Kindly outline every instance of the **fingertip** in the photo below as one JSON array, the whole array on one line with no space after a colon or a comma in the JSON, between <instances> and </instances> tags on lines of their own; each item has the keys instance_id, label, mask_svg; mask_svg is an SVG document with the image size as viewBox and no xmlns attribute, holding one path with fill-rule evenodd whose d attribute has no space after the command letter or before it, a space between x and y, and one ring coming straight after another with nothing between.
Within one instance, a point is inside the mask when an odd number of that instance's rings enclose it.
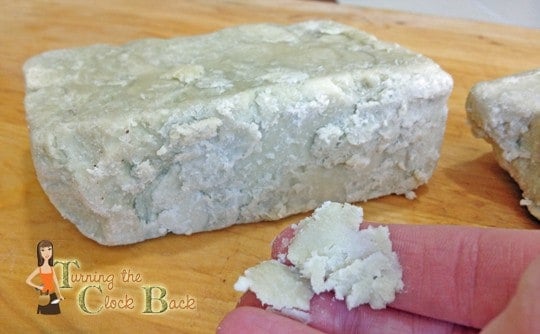
<instances>
[{"instance_id":1,"label":"fingertip","mask_svg":"<svg viewBox=\"0 0 540 334\"><path fill-rule=\"evenodd\" d=\"M271 247L272 250L271 253L272 258L275 259L284 260L288 250L288 247L295 233L293 226L289 226L280 233L273 241Z\"/></svg>"},{"instance_id":2,"label":"fingertip","mask_svg":"<svg viewBox=\"0 0 540 334\"><path fill-rule=\"evenodd\" d=\"M236 333L248 333L252 334L265 333L275 333L320 334L320 332L299 322L272 312L264 310L259 308L242 306L235 309L226 315L217 328L217 333L221 334Z\"/></svg>"},{"instance_id":3,"label":"fingertip","mask_svg":"<svg viewBox=\"0 0 540 334\"><path fill-rule=\"evenodd\" d=\"M483 330L482 333L489 334L510 333L508 332L519 333L540 333L540 321L538 321L538 310L540 310L540 255L534 260L533 260L522 276L520 280L515 294L505 309L490 321Z\"/></svg>"},{"instance_id":4,"label":"fingertip","mask_svg":"<svg viewBox=\"0 0 540 334\"><path fill-rule=\"evenodd\" d=\"M237 333L243 331L242 326L247 317L242 307L239 307L228 313L221 321L216 329L216 333L224 334L231 333Z\"/></svg>"},{"instance_id":5,"label":"fingertip","mask_svg":"<svg viewBox=\"0 0 540 334\"><path fill-rule=\"evenodd\" d=\"M260 301L252 291L248 291L242 295L238 303L237 302L237 307L248 306L259 308L260 308L264 307Z\"/></svg>"}]
</instances>

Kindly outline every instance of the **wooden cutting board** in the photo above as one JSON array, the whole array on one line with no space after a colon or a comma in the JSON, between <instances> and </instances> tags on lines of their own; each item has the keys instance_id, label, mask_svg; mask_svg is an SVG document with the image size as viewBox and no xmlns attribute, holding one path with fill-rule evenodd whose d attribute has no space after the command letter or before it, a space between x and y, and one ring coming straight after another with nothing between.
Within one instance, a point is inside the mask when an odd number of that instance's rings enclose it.
<instances>
[{"instance_id":1,"label":"wooden cutting board","mask_svg":"<svg viewBox=\"0 0 540 334\"><path fill-rule=\"evenodd\" d=\"M521 28L350 7L328 3L278 0L268 1L175 1L114 0L93 2L65 0L61 1L3 1L0 25L0 235L0 284L0 321L4 332L57 332L118 331L201 333L213 332L223 316L234 307L239 295L231 287L244 269L269 257L270 242L285 226L298 221L306 215L297 215L277 222L251 224L190 236L169 236L134 245L112 248L101 246L81 235L71 223L62 219L38 184L31 158L23 105L24 85L21 67L28 57L46 50L98 43L123 43L134 39L199 34L238 24L260 22L290 23L308 19L331 19L355 26L386 40L396 42L432 58L454 77L455 87L450 100L447 130L438 167L429 183L417 190L418 199L411 201L394 195L363 203L366 219L381 222L411 224L445 224L527 229L538 229L540 225L518 204L521 192L508 175L498 167L488 145L472 136L465 119L464 104L467 92L474 83L540 66L540 31ZM36 266L35 244L42 239L53 240L57 274L65 300L60 303L61 315L45 316L36 314L37 295L24 281Z\"/></svg>"}]
</instances>

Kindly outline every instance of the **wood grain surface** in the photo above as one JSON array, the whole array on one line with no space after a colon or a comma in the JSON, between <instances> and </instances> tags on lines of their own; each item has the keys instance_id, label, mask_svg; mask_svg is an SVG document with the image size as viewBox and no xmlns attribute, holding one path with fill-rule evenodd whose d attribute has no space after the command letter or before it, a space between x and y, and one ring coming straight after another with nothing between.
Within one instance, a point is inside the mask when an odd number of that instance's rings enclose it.
<instances>
[{"instance_id":1,"label":"wood grain surface","mask_svg":"<svg viewBox=\"0 0 540 334\"><path fill-rule=\"evenodd\" d=\"M2 332L147 332L212 333L223 316L234 307L239 295L231 287L244 269L269 257L269 245L279 231L306 216L298 215L277 222L249 224L214 232L185 236L171 235L134 245L113 248L101 246L81 235L71 223L63 219L51 204L37 181L31 157L23 104L24 84L21 67L29 57L46 50L99 43L124 43L135 39L200 34L237 24L261 22L291 23L308 19L331 19L360 28L385 40L395 42L432 58L454 77L455 85L449 104L448 124L439 164L430 182L417 190L418 199L412 201L396 196L389 196L363 203L366 219L388 223L472 225L503 228L538 229L540 225L518 203L522 193L509 176L496 164L489 145L472 136L465 119L464 104L467 92L474 83L540 66L540 31L513 27L343 6L330 3L303 1L175 1L118 0L100 1L14 1L2 0L0 26L0 246L0 319ZM65 299L60 304L62 314L47 316L36 314L37 293L24 282L36 266L36 243L42 239L53 240L55 259L61 262L55 267Z\"/></svg>"}]
</instances>

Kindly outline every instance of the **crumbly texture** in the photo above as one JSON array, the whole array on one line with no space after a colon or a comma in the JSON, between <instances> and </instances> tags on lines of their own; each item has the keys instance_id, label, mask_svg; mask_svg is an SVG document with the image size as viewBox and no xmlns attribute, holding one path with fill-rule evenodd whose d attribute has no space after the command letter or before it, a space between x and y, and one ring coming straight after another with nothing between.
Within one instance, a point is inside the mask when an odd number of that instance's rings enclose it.
<instances>
[{"instance_id":1,"label":"crumbly texture","mask_svg":"<svg viewBox=\"0 0 540 334\"><path fill-rule=\"evenodd\" d=\"M276 260L268 260L246 270L234 285L235 290L244 292L250 290L254 292L263 304L270 305L274 308L281 311L285 309L296 309L306 311L310 308L310 300L314 293L310 288L309 283L306 279L301 277L299 273L291 267L287 266Z\"/></svg>"},{"instance_id":2,"label":"crumbly texture","mask_svg":"<svg viewBox=\"0 0 540 334\"><path fill-rule=\"evenodd\" d=\"M540 220L540 69L530 71L476 84L470 91L466 104L467 115L474 134L492 144L495 156L498 162L516 181L523 192L523 198L520 203L527 206L532 215Z\"/></svg>"},{"instance_id":3,"label":"crumbly texture","mask_svg":"<svg viewBox=\"0 0 540 334\"><path fill-rule=\"evenodd\" d=\"M394 193L413 197L412 190L428 181L437 163L447 115L446 103L452 87L452 78L431 60L394 44L385 43L351 27L328 21L310 21L287 26L264 24L234 27L203 36L140 40L121 46L97 45L81 48L51 51L32 58L23 66L27 88L25 101L35 167L41 185L57 209L87 236L105 245L127 244L172 233L185 234L222 228L234 224L276 219L313 209L325 201L356 202Z\"/></svg>"},{"instance_id":4,"label":"crumbly texture","mask_svg":"<svg viewBox=\"0 0 540 334\"><path fill-rule=\"evenodd\" d=\"M315 294L330 291L340 300L345 300L347 307L351 309L367 303L374 309L383 309L395 299L395 294L403 289L402 272L397 255L392 249L388 228L383 226L359 230L363 217L362 209L348 204L326 202L311 215L296 226L295 235L289 245L286 257L292 265L288 267L273 259L271 267L267 261L248 269L235 285L235 289L239 291L252 290L263 303L279 309L298 309L309 312L309 300L311 296L305 292L306 286ZM303 290L300 294L299 285Z\"/></svg>"}]
</instances>

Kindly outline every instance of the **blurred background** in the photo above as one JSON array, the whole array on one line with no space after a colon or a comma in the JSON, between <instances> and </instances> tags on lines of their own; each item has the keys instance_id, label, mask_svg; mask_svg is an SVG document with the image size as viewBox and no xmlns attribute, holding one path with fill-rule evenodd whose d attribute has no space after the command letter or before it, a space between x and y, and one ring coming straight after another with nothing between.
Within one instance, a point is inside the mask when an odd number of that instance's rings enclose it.
<instances>
[{"instance_id":1,"label":"blurred background","mask_svg":"<svg viewBox=\"0 0 540 334\"><path fill-rule=\"evenodd\" d=\"M540 0L433 0L429 1L423 0L336 0L337 3L356 5L368 7L388 9L443 16L457 18L473 19L474 20L514 25L532 28L540 29Z\"/></svg>"}]
</instances>

